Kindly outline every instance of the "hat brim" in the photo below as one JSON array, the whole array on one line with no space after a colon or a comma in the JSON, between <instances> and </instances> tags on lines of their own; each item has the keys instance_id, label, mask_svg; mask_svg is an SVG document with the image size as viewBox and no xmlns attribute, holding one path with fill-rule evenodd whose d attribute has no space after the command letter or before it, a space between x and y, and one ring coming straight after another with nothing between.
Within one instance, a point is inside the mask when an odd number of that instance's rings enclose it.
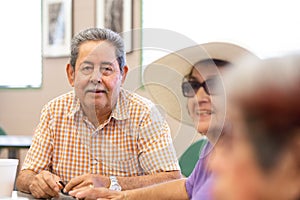
<instances>
[{"instance_id":1,"label":"hat brim","mask_svg":"<svg viewBox=\"0 0 300 200\"><path fill-rule=\"evenodd\" d=\"M146 89L150 94L153 99L153 101L163 107L166 112L172 117L186 124L193 125L192 119L190 117L187 110L187 99L182 95L181 84L184 78L191 70L194 64L202 60L211 59L218 59L228 61L234 66L242 59L246 57L252 59L258 59L258 57L251 52L244 48L234 44L222 42L211 42L182 49L178 51L169 54L153 62L146 67L143 74L143 83ZM216 74L218 70L216 66Z\"/></svg>"}]
</instances>

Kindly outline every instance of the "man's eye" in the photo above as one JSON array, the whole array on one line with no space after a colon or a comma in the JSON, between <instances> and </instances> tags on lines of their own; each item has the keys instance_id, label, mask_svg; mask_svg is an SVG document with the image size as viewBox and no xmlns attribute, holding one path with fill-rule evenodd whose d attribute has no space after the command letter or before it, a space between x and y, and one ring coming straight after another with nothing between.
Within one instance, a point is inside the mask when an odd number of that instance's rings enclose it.
<instances>
[{"instance_id":1,"label":"man's eye","mask_svg":"<svg viewBox=\"0 0 300 200\"><path fill-rule=\"evenodd\" d=\"M93 71L93 67L89 66L86 66L84 67L80 70L84 73L89 73Z\"/></svg>"},{"instance_id":2,"label":"man's eye","mask_svg":"<svg viewBox=\"0 0 300 200\"><path fill-rule=\"evenodd\" d=\"M102 66L100 69L101 73L106 76L109 75L111 75L113 72L114 71L112 67L110 66Z\"/></svg>"},{"instance_id":3,"label":"man's eye","mask_svg":"<svg viewBox=\"0 0 300 200\"><path fill-rule=\"evenodd\" d=\"M112 71L112 68L110 67L104 67L100 69L102 69L102 71Z\"/></svg>"}]
</instances>

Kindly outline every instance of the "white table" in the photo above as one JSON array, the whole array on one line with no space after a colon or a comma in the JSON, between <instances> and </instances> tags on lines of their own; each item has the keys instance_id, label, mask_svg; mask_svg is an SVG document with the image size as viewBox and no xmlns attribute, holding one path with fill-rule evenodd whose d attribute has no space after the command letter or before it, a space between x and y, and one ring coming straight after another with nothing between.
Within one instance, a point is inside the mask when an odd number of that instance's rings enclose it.
<instances>
[{"instance_id":1,"label":"white table","mask_svg":"<svg viewBox=\"0 0 300 200\"><path fill-rule=\"evenodd\" d=\"M1 135L0 138L0 149L4 148L8 149L8 158L13 158L20 159L20 150L25 148L25 149L30 147L32 140L32 136L24 135Z\"/></svg>"},{"instance_id":2,"label":"white table","mask_svg":"<svg viewBox=\"0 0 300 200\"><path fill-rule=\"evenodd\" d=\"M59 195L59 197L54 197L50 199L52 200L76 200L74 197L62 194L61 192ZM16 193L18 193L18 197L24 197L28 199L29 200L33 200L37 199L35 198L30 194L27 194L19 191Z\"/></svg>"},{"instance_id":3,"label":"white table","mask_svg":"<svg viewBox=\"0 0 300 200\"><path fill-rule=\"evenodd\" d=\"M20 150L23 149L27 149L30 147L32 140L32 136L24 135L0 135L0 149L8 149L8 158L14 159L18 159L19 161L20 162ZM17 171L16 175L18 175L20 168L21 164L19 162L18 168L17 166ZM15 186L14 187L15 189Z\"/></svg>"}]
</instances>

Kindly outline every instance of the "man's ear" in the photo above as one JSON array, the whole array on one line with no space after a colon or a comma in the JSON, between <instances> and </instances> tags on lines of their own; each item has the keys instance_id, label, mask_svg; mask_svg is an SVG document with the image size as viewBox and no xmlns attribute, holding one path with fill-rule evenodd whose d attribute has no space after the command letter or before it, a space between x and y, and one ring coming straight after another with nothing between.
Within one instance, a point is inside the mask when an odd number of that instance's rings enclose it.
<instances>
[{"instance_id":1,"label":"man's ear","mask_svg":"<svg viewBox=\"0 0 300 200\"><path fill-rule=\"evenodd\" d=\"M124 84L127 74L128 70L128 66L126 64L123 68L122 77L122 84Z\"/></svg>"},{"instance_id":2,"label":"man's ear","mask_svg":"<svg viewBox=\"0 0 300 200\"><path fill-rule=\"evenodd\" d=\"M69 62L66 67L66 69L68 80L71 86L74 87L75 70L73 68Z\"/></svg>"}]
</instances>

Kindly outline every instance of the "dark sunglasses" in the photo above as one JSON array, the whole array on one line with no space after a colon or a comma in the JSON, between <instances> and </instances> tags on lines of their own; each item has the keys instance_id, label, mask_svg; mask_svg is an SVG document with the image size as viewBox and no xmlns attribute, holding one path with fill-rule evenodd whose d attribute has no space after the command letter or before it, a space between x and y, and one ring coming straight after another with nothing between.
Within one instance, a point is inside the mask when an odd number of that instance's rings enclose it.
<instances>
[{"instance_id":1,"label":"dark sunglasses","mask_svg":"<svg viewBox=\"0 0 300 200\"><path fill-rule=\"evenodd\" d=\"M192 80L188 81L182 83L182 91L184 96L187 97L194 97L198 90L202 87L203 87L204 91L209 95L215 95L220 94L220 89L217 85L221 83L219 78L214 77L214 78L207 79L207 80L201 83L197 81Z\"/></svg>"}]
</instances>

